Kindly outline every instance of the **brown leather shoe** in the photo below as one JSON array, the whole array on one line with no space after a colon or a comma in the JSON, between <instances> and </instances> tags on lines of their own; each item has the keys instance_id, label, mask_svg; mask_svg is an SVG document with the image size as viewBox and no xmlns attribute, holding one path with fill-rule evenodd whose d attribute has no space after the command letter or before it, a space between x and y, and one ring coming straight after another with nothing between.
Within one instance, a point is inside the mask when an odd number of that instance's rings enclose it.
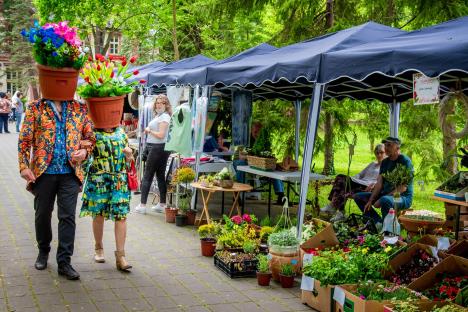
<instances>
[{"instance_id":1,"label":"brown leather shoe","mask_svg":"<svg viewBox=\"0 0 468 312\"><path fill-rule=\"evenodd\" d=\"M118 270L124 271L128 271L133 267L126 261L125 256L125 251L115 251L116 262L116 266Z\"/></svg>"}]
</instances>

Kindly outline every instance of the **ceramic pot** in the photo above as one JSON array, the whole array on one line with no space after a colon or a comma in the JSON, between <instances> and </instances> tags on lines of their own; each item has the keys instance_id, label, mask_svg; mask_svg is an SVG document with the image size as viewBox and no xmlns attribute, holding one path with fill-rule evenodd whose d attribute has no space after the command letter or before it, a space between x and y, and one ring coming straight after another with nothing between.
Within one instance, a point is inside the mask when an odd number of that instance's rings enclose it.
<instances>
[{"instance_id":1,"label":"ceramic pot","mask_svg":"<svg viewBox=\"0 0 468 312\"><path fill-rule=\"evenodd\" d=\"M125 95L121 95L123 96L107 97L87 98L86 100L88 107L89 115L94 124L94 128L101 129L110 128L114 128L119 126L123 115L124 99Z\"/></svg>"},{"instance_id":2,"label":"ceramic pot","mask_svg":"<svg viewBox=\"0 0 468 312\"><path fill-rule=\"evenodd\" d=\"M292 288L294 284L294 276L288 276L281 274L279 274L280 278L280 281L282 288Z\"/></svg>"},{"instance_id":3,"label":"ceramic pot","mask_svg":"<svg viewBox=\"0 0 468 312\"><path fill-rule=\"evenodd\" d=\"M57 68L36 64L38 72L40 88L42 96L45 99L63 101L73 100L75 92L77 87L79 71L73 68Z\"/></svg>"},{"instance_id":4,"label":"ceramic pot","mask_svg":"<svg viewBox=\"0 0 468 312\"><path fill-rule=\"evenodd\" d=\"M178 212L178 209L172 208L167 207L166 209L165 207L165 218L167 223L175 223L175 218Z\"/></svg>"},{"instance_id":5,"label":"ceramic pot","mask_svg":"<svg viewBox=\"0 0 468 312\"><path fill-rule=\"evenodd\" d=\"M202 238L200 239L201 245L201 250L202 256L210 257L214 256L215 252L216 244L216 240L211 238Z\"/></svg>"},{"instance_id":6,"label":"ceramic pot","mask_svg":"<svg viewBox=\"0 0 468 312\"><path fill-rule=\"evenodd\" d=\"M266 273L256 272L257 280L259 286L269 286L270 284L271 277L271 273L269 272Z\"/></svg>"}]
</instances>

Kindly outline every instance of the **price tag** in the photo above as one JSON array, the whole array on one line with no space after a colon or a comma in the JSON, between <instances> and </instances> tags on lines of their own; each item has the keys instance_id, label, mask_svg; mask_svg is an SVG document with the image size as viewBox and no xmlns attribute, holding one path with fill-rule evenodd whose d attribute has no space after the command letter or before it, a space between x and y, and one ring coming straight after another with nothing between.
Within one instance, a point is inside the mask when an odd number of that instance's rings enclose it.
<instances>
[{"instance_id":1,"label":"price tag","mask_svg":"<svg viewBox=\"0 0 468 312\"><path fill-rule=\"evenodd\" d=\"M440 250L447 250L450 246L450 242L448 237L439 237L437 238L438 242L437 249Z\"/></svg>"},{"instance_id":2,"label":"price tag","mask_svg":"<svg viewBox=\"0 0 468 312\"><path fill-rule=\"evenodd\" d=\"M345 293L343 289L341 287L337 286L334 289L333 299L337 302L342 306L344 306L345 300Z\"/></svg>"},{"instance_id":3,"label":"price tag","mask_svg":"<svg viewBox=\"0 0 468 312\"><path fill-rule=\"evenodd\" d=\"M314 290L314 278L312 278L303 274L302 276L301 285L301 290L312 291Z\"/></svg>"},{"instance_id":4,"label":"price tag","mask_svg":"<svg viewBox=\"0 0 468 312\"><path fill-rule=\"evenodd\" d=\"M385 237L384 235L384 239L388 244L393 245L397 243L398 241L398 236L392 236L394 237L387 236Z\"/></svg>"},{"instance_id":5,"label":"price tag","mask_svg":"<svg viewBox=\"0 0 468 312\"><path fill-rule=\"evenodd\" d=\"M304 265L308 264L312 262L313 256L312 254L306 254L308 253L304 254L303 259L303 265Z\"/></svg>"}]
</instances>

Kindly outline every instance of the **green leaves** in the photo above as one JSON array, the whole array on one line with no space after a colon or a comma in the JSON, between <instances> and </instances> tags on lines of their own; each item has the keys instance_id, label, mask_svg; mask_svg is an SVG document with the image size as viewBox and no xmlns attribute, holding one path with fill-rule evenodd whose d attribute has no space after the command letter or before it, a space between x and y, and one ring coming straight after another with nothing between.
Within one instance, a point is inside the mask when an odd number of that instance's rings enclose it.
<instances>
[{"instance_id":1,"label":"green leaves","mask_svg":"<svg viewBox=\"0 0 468 312\"><path fill-rule=\"evenodd\" d=\"M382 177L388 182L395 188L399 186L406 186L410 183L413 178L413 173L411 169L402 164L398 163L394 169L394 170L382 174Z\"/></svg>"}]
</instances>

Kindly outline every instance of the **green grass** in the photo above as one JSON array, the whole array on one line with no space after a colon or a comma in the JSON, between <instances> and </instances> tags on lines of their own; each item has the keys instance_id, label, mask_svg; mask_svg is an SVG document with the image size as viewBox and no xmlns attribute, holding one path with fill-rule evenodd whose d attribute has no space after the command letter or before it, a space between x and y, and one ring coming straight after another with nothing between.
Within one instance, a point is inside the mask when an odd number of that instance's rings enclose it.
<instances>
[{"instance_id":1,"label":"green grass","mask_svg":"<svg viewBox=\"0 0 468 312\"><path fill-rule=\"evenodd\" d=\"M441 183L436 181L420 185L416 179L414 182L414 194L411 209L424 209L434 211L444 215L444 207L443 203L430 199L434 191ZM369 146L369 142L364 134L359 134L351 164L350 171L351 176L356 174L366 167L370 162L375 160L374 156L370 151ZM346 174L348 170L348 146L335 149L334 158L335 170L336 174ZM319 201L321 207L328 203L328 195L332 186L324 186L320 188ZM324 160L324 153L318 153L314 159L315 167L314 171L318 173L322 172ZM346 211L360 213L360 211L352 199L347 201ZM314 187L311 184L308 191L309 199L314 197L315 193ZM415 168L419 167L418 159L412 161ZM403 147L402 154L406 153Z\"/></svg>"}]
</instances>

